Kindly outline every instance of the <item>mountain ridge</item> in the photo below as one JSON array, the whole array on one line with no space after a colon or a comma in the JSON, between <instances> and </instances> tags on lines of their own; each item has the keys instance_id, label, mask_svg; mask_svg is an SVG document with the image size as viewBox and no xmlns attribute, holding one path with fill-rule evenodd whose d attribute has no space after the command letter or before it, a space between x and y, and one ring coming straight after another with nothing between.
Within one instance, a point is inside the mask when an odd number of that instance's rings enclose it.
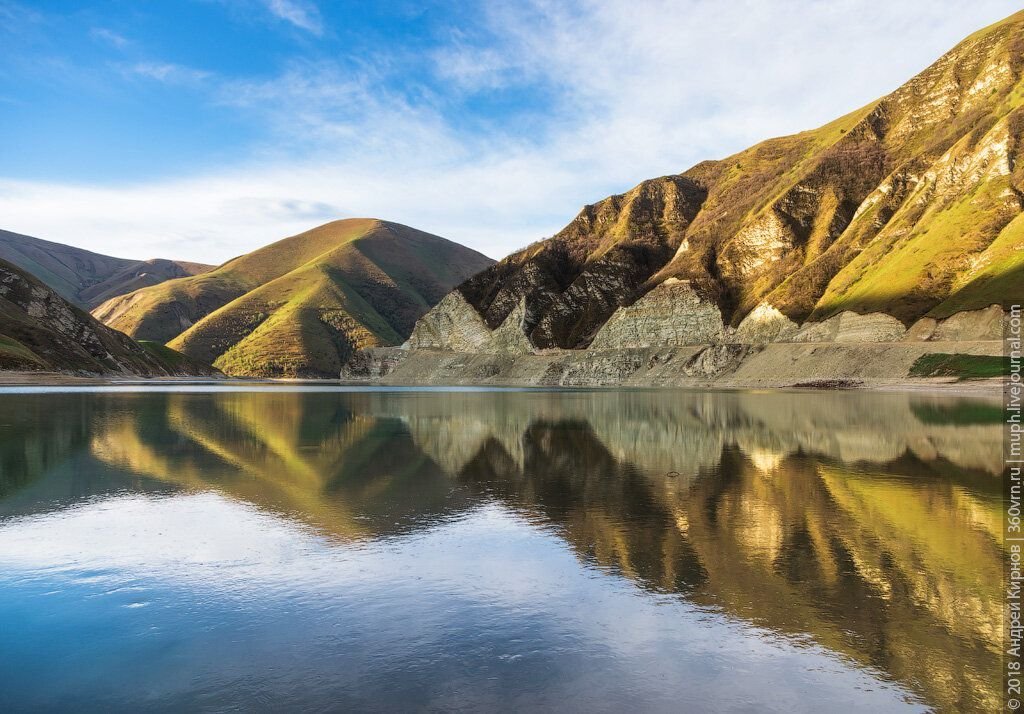
<instances>
[{"instance_id":1,"label":"mountain ridge","mask_svg":"<svg viewBox=\"0 0 1024 714\"><path fill-rule=\"evenodd\" d=\"M548 386L704 386L759 387L884 384L916 379L934 362L964 364L960 378L1000 370L1007 304L1024 302L1024 16L1023 10L970 36L893 92L816 129L766 140L723 159L704 161L683 172L643 181L633 188L584 207L563 230L514 253L459 285L418 322L403 349L375 348L358 352L341 373L344 378L400 384L506 384Z\"/></svg>"},{"instance_id":2,"label":"mountain ridge","mask_svg":"<svg viewBox=\"0 0 1024 714\"><path fill-rule=\"evenodd\" d=\"M27 271L58 292L61 296L84 309L91 309L110 298L169 279L202 273L214 267L196 262L165 259L137 260L113 257L76 247L0 229L0 258L5 260Z\"/></svg>"}]
</instances>

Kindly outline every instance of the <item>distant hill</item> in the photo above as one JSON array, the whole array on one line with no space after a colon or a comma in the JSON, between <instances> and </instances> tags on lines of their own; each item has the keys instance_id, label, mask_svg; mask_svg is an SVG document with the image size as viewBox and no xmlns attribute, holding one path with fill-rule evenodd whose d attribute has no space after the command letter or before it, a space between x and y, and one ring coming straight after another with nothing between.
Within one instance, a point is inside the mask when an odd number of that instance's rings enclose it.
<instances>
[{"instance_id":1,"label":"distant hill","mask_svg":"<svg viewBox=\"0 0 1024 714\"><path fill-rule=\"evenodd\" d=\"M103 325L22 269L4 260L0 260L0 370L55 371L89 374L122 374L144 376L211 375L213 370L161 345L141 345L123 334Z\"/></svg>"},{"instance_id":2,"label":"distant hill","mask_svg":"<svg viewBox=\"0 0 1024 714\"><path fill-rule=\"evenodd\" d=\"M450 324L467 302L492 331L508 320L532 348L587 348L618 309L616 336L631 322L647 335L664 334L691 345L706 338L686 333L691 323L720 320L735 327L755 310L796 323L823 321L842 312L885 312L907 325L924 316L939 318L1024 296L1024 11L971 36L893 93L815 130L766 141L725 159L701 163L681 174L653 179L587 207L559 234L517 252L467 281L441 305L430 320ZM623 343L611 335L597 341L603 348Z\"/></svg>"},{"instance_id":3,"label":"distant hill","mask_svg":"<svg viewBox=\"0 0 1024 714\"><path fill-rule=\"evenodd\" d=\"M410 333L416 321L456 285L493 263L492 259L454 242L401 225L374 219L338 220L277 242L230 261L210 272L166 282L106 301L92 312L101 321L133 337L164 343L199 361L211 363L231 375L335 377L356 348L400 344Z\"/></svg>"},{"instance_id":4,"label":"distant hill","mask_svg":"<svg viewBox=\"0 0 1024 714\"><path fill-rule=\"evenodd\" d=\"M90 309L110 298L144 287L151 286L170 279L194 275L210 270L213 266L196 263L163 259L154 259L142 261L112 257L65 245L7 231L0 230L0 258L24 269L55 290L65 298L80 307Z\"/></svg>"}]
</instances>

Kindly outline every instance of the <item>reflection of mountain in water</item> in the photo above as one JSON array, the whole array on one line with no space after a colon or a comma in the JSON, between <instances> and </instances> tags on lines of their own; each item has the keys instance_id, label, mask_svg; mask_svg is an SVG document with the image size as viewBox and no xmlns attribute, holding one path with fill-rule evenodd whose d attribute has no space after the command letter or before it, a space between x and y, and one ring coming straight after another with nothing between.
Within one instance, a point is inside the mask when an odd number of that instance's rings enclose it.
<instances>
[{"instance_id":1,"label":"reflection of mountain in water","mask_svg":"<svg viewBox=\"0 0 1024 714\"><path fill-rule=\"evenodd\" d=\"M1000 619L999 413L987 405L917 396L850 393L421 393L281 393L70 395L25 398L34 410L0 446L0 494L30 491L64 461L89 458L94 470L107 469L177 488L210 488L302 520L334 537L380 537L439 520L486 499L498 499L533 520L551 524L585 561L629 577L645 588L680 594L785 634L807 633L820 643L911 684L941 709L964 710L995 705Z\"/></svg>"},{"instance_id":2,"label":"reflection of mountain in water","mask_svg":"<svg viewBox=\"0 0 1024 714\"><path fill-rule=\"evenodd\" d=\"M999 450L999 425L973 425L956 436L949 424L924 424L912 418L905 398L855 405L849 425L841 427L845 397L777 395L760 405L755 395L727 395L723 403L679 405L680 416L662 426L686 435L675 446L650 438L650 432L608 429L596 404L593 421L531 421L514 456L493 439L460 472L460 477L483 485L521 508L559 525L564 538L584 557L658 590L684 592L695 602L716 607L784 633L809 633L819 642L912 685L943 710L990 710L996 701L1000 632L1000 519L997 476L983 468ZM677 479L665 476L665 468L696 464ZM818 413L824 418L820 427L811 419ZM874 413L878 425L872 430L869 418ZM807 401L811 416L799 409Z\"/></svg>"},{"instance_id":3,"label":"reflection of mountain in water","mask_svg":"<svg viewBox=\"0 0 1024 714\"><path fill-rule=\"evenodd\" d=\"M127 414L93 437L92 452L101 460L127 467L186 488L213 488L260 506L296 516L330 534L349 538L381 535L406 528L419 517L435 518L449 508L450 482L441 468L419 450L398 417L372 417L361 414L339 400L304 400L300 394L283 392L266 394L226 393L211 401L207 395L169 394L150 418L136 419ZM168 439L176 446L167 449Z\"/></svg>"}]
</instances>

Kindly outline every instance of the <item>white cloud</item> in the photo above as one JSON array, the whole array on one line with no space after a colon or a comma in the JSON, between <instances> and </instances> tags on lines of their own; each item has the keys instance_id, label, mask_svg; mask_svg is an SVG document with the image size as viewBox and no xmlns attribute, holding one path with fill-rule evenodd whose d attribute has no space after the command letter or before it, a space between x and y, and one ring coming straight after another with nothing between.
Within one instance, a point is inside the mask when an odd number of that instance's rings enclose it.
<instances>
[{"instance_id":1,"label":"white cloud","mask_svg":"<svg viewBox=\"0 0 1024 714\"><path fill-rule=\"evenodd\" d=\"M572 6L547 1L493 8L485 38L460 35L449 49L423 59L463 97L502 98L504 92L542 90L557 101L524 123L490 117L491 131L465 131L451 116L451 100L421 89L401 92L372 65L355 70L329 63L296 63L272 80L219 83L215 100L268 122L274 139L234 165L182 178L110 188L0 180L0 212L5 228L127 257L165 256L210 261L226 259L334 217L375 216L406 223L464 243L495 257L556 231L583 205L650 177L680 171L703 159L719 158L767 137L816 127L893 89L972 31L1017 9L1002 0L981 0L969 6L949 0L882 4L856 0L833 2L645 2L610 0ZM150 76L168 81L177 74L153 64Z\"/></svg>"},{"instance_id":2,"label":"white cloud","mask_svg":"<svg viewBox=\"0 0 1024 714\"><path fill-rule=\"evenodd\" d=\"M474 91L498 89L507 84L515 74L524 70L524 65L516 58L492 48L475 48L457 44L438 51L433 58L438 75L464 91Z\"/></svg>"},{"instance_id":3,"label":"white cloud","mask_svg":"<svg viewBox=\"0 0 1024 714\"><path fill-rule=\"evenodd\" d=\"M126 73L168 84L193 84L204 80L211 76L209 72L177 64L165 62L139 62L124 68Z\"/></svg>"},{"instance_id":4,"label":"white cloud","mask_svg":"<svg viewBox=\"0 0 1024 714\"><path fill-rule=\"evenodd\" d=\"M267 9L277 17L299 28L318 36L322 34L323 30L322 20L318 9L314 4L298 0L266 0Z\"/></svg>"}]
</instances>

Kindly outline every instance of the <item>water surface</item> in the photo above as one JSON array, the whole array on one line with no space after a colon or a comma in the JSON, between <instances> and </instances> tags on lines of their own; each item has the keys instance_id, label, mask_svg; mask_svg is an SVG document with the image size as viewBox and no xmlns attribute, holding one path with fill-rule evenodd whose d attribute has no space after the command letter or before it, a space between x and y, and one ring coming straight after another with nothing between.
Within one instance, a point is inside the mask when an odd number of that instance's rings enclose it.
<instances>
[{"instance_id":1,"label":"water surface","mask_svg":"<svg viewBox=\"0 0 1024 714\"><path fill-rule=\"evenodd\" d=\"M1001 560L1000 513L1001 435L999 402L900 394L782 392L393 390L176 386L172 388L0 389L0 709L159 711L304 708L309 710L838 711L983 711L998 706Z\"/></svg>"}]
</instances>

